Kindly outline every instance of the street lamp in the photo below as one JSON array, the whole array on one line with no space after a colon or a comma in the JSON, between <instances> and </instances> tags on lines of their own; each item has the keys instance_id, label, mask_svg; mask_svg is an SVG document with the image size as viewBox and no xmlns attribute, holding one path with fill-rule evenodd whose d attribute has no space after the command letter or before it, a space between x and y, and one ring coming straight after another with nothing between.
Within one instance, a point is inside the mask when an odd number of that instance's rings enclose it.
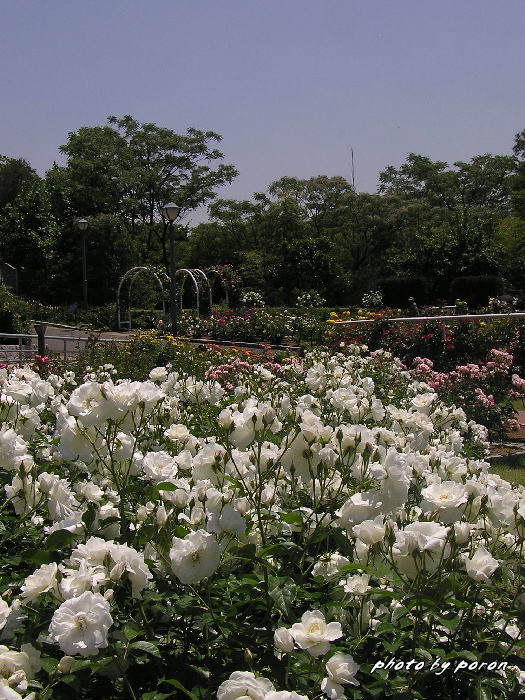
<instances>
[{"instance_id":1,"label":"street lamp","mask_svg":"<svg viewBox=\"0 0 525 700\"><path fill-rule=\"evenodd\" d=\"M78 228L81 232L82 262L83 293L83 305L86 309L88 305L87 288L87 277L86 254L86 236L85 232L89 225L89 222L84 218L79 218L76 223Z\"/></svg>"},{"instance_id":2,"label":"street lamp","mask_svg":"<svg viewBox=\"0 0 525 700\"><path fill-rule=\"evenodd\" d=\"M169 221L170 231L170 309L172 332L173 337L177 337L177 321L176 298L175 261L175 247L174 222L180 214L180 207L172 202L162 205L161 211L164 217Z\"/></svg>"}]
</instances>

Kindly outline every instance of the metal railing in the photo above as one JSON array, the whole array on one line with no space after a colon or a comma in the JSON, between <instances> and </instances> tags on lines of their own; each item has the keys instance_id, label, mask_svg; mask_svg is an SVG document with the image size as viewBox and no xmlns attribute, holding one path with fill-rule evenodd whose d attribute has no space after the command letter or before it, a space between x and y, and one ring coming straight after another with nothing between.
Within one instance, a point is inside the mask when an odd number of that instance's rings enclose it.
<instances>
[{"instance_id":1,"label":"metal railing","mask_svg":"<svg viewBox=\"0 0 525 700\"><path fill-rule=\"evenodd\" d=\"M0 333L0 362L21 362L25 360L32 359L37 352L37 348L33 345L33 340L38 340L38 334L22 333ZM45 335L45 341L60 341L58 345L62 345L62 351L47 349L54 353L58 352L66 360L68 356L68 345L72 343L77 343L77 351L80 350L78 343L84 343L84 350L89 343L108 342L127 342L127 339L111 338L99 338L87 337L67 336ZM18 342L12 345L1 345L2 338L16 339ZM69 356L74 351L69 350ZM29 340L29 345L26 341Z\"/></svg>"},{"instance_id":2,"label":"metal railing","mask_svg":"<svg viewBox=\"0 0 525 700\"><path fill-rule=\"evenodd\" d=\"M483 314L461 315L433 316L421 316L399 317L384 319L357 319L338 321L329 321L334 325L369 323L377 322L378 321L391 323L404 322L420 323L441 321L444 322L454 322L464 320L470 321L479 320L497 320L525 318L525 312L515 312L506 314Z\"/></svg>"},{"instance_id":3,"label":"metal railing","mask_svg":"<svg viewBox=\"0 0 525 700\"><path fill-rule=\"evenodd\" d=\"M422 316L400 317L385 319L360 319L340 321L329 321L334 325L357 325L363 323L385 322L390 323L427 323L434 322L440 329L443 336L443 342L446 343L447 333L447 323L466 321L485 321L489 323L499 320L517 320L525 317L525 312L514 312L505 314L469 314L434 316Z\"/></svg>"}]
</instances>

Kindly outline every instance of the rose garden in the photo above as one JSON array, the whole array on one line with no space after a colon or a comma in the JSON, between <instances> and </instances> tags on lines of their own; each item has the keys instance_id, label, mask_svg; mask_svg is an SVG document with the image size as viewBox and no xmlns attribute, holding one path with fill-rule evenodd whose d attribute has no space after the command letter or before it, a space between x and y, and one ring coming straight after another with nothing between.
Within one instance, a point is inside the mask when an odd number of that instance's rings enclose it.
<instances>
[{"instance_id":1,"label":"rose garden","mask_svg":"<svg viewBox=\"0 0 525 700\"><path fill-rule=\"evenodd\" d=\"M213 198L213 189L233 179L233 166L196 166L203 152L210 162L223 156L205 145L219 136L194 130L185 137L183 165L203 190L182 183L171 132L113 117L103 133L86 127L68 136L68 166L51 168L45 180L30 172L15 199L0 210L0 254L20 261L21 290L0 285L3 333L30 338L34 321L77 326L91 335L86 347L66 359L51 351L0 365L0 700L66 700L70 698L309 700L356 698L518 698L525 683L525 482L522 469L491 464L495 445L516 437L525 398L522 239L521 199L510 194L523 178L523 134L515 156L480 156L451 170L413 154L399 171L382 173L383 195L359 195L341 178L281 179L249 203L219 200L209 207L214 223L200 224L191 232L159 216L152 207L178 187L189 211ZM124 316L114 301L131 258L167 281L166 289L140 282ZM154 191L140 181L140 143L150 144L172 176ZM111 167L127 152L130 171L95 168L86 144L112 132ZM479 172L498 173L507 184L492 209L479 193ZM454 174L465 188L472 177L472 202L451 208L439 200L445 184L454 196ZM66 243L82 205L87 212L82 231L83 257L68 257ZM29 193L43 203L37 237L22 238L30 220L24 204ZM197 260L216 273L228 292L214 302ZM97 342L103 329L121 330L122 317L129 323L123 342ZM175 272L195 272L195 288L175 288ZM427 189L408 187L423 167ZM207 309L193 308L196 295L202 302L210 293ZM119 222L120 211L131 212L128 223ZM180 259L173 265L175 238Z\"/></svg>"}]
</instances>

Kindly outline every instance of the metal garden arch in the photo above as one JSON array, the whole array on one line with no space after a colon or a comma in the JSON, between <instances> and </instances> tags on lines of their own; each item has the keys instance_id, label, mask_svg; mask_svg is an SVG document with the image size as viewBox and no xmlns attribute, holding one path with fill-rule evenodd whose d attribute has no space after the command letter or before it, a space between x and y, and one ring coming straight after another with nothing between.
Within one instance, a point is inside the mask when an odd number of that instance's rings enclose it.
<instances>
[{"instance_id":1,"label":"metal garden arch","mask_svg":"<svg viewBox=\"0 0 525 700\"><path fill-rule=\"evenodd\" d=\"M117 318L119 332L124 326L131 330L131 293L133 284L138 275L142 273L147 273L153 276L159 286L162 302L162 312L165 317L165 289L162 281L161 276L167 277L167 275L163 275L156 272L153 268L145 266L140 266L129 269L123 276L120 281L117 293ZM121 294L123 286L127 282L129 282L127 292L127 307L123 312L122 305L122 296ZM123 315L128 317L123 319Z\"/></svg>"},{"instance_id":2,"label":"metal garden arch","mask_svg":"<svg viewBox=\"0 0 525 700\"><path fill-rule=\"evenodd\" d=\"M131 293L134 282L138 275L145 273L153 276L159 286L162 302L162 311L164 318L166 313L165 292L169 287L169 278L167 274L159 272L148 266L138 266L130 269L123 275L120 281L117 294L117 305L118 329L126 328L131 329ZM221 282L225 293L226 304L229 305L228 287L220 271L213 268L205 272L198 268L181 268L175 271L175 277L182 276L179 292L180 298L180 306L182 310L184 287L188 278L192 281L196 299L196 312L200 314L200 296L199 281L203 282L208 295L210 311L213 303L212 284L210 280L210 274ZM125 283L128 283L127 294L127 306L123 311L123 288Z\"/></svg>"},{"instance_id":3,"label":"metal garden arch","mask_svg":"<svg viewBox=\"0 0 525 700\"><path fill-rule=\"evenodd\" d=\"M226 305L229 306L229 301L228 286L225 281L223 276L220 271L214 268L212 268L207 271L208 286L210 287L210 309L211 307L211 296L212 292L210 282L210 275L214 275L214 282L218 279L221 283L223 287L225 293L225 297Z\"/></svg>"}]
</instances>

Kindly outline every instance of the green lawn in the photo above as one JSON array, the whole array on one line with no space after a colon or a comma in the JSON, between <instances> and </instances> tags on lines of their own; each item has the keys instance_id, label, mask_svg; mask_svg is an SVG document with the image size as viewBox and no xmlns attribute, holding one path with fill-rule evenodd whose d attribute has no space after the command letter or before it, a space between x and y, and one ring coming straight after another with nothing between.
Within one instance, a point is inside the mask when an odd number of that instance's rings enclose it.
<instances>
[{"instance_id":1,"label":"green lawn","mask_svg":"<svg viewBox=\"0 0 525 700\"><path fill-rule=\"evenodd\" d=\"M501 464L494 465L491 470L499 475L504 479L511 483L525 485L525 464L523 459L515 465Z\"/></svg>"}]
</instances>

